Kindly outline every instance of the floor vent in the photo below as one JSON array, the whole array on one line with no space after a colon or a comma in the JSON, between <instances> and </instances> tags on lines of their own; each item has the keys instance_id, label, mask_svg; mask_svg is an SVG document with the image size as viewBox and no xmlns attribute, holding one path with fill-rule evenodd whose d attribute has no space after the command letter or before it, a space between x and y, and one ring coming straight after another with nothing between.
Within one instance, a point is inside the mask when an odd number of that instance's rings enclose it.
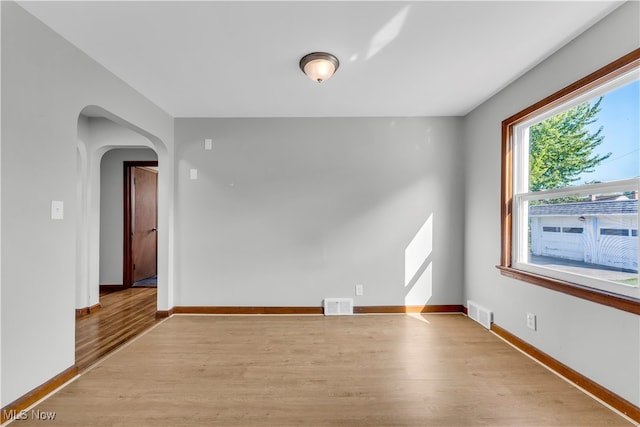
<instances>
[{"instance_id":1,"label":"floor vent","mask_svg":"<svg viewBox=\"0 0 640 427\"><path fill-rule=\"evenodd\" d=\"M353 299L349 298L324 298L324 315L353 315Z\"/></svg>"},{"instance_id":2,"label":"floor vent","mask_svg":"<svg viewBox=\"0 0 640 427\"><path fill-rule=\"evenodd\" d=\"M474 320L484 326L485 328L490 329L492 321L492 312L474 302L469 300L467 303L468 317Z\"/></svg>"}]
</instances>

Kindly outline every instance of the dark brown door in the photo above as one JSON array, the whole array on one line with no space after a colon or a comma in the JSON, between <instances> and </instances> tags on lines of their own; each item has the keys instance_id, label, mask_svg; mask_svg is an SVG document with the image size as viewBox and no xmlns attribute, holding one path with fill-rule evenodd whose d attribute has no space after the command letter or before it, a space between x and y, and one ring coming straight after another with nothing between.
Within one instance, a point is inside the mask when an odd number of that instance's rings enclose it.
<instances>
[{"instance_id":1,"label":"dark brown door","mask_svg":"<svg viewBox=\"0 0 640 427\"><path fill-rule=\"evenodd\" d=\"M157 170L145 167L134 167L130 169L132 174L131 201L132 218L131 225L131 233L132 239L131 243L133 268L133 282L156 276L157 270Z\"/></svg>"}]
</instances>

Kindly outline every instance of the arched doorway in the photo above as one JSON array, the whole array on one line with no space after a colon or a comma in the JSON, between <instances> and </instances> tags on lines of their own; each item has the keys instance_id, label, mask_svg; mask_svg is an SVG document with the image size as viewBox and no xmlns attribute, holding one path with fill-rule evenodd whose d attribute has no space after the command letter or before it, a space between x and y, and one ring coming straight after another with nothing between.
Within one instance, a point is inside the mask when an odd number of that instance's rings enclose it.
<instances>
[{"instance_id":1,"label":"arched doorway","mask_svg":"<svg viewBox=\"0 0 640 427\"><path fill-rule=\"evenodd\" d=\"M101 242L105 234L101 232L101 162L106 154L115 150L125 152L139 150L154 153L159 169L164 164L169 164L169 156L165 145L156 137L99 107L92 106L83 109L78 118L77 181L78 222L76 228L77 257L76 278L76 315L90 314L100 308L101 265L106 261L101 260ZM170 166L166 178L159 176L158 182L157 239L157 256L159 267L157 277L157 290L154 294L153 311L167 310L172 302L169 288L171 284L169 264L171 259L168 249L172 231L168 220L171 200L170 183L172 179ZM121 249L123 231L119 233ZM121 280L117 284L123 285Z\"/></svg>"}]
</instances>

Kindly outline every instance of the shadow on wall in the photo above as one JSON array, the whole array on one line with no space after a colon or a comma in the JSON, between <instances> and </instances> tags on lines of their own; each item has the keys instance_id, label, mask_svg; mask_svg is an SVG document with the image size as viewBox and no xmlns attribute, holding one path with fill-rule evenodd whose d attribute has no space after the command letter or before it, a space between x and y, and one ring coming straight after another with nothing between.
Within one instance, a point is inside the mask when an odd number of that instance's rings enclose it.
<instances>
[{"instance_id":1,"label":"shadow on wall","mask_svg":"<svg viewBox=\"0 0 640 427\"><path fill-rule=\"evenodd\" d=\"M430 215L413 238L405 250L405 306L426 306L432 295L432 263L431 259L433 244L433 214Z\"/></svg>"}]
</instances>

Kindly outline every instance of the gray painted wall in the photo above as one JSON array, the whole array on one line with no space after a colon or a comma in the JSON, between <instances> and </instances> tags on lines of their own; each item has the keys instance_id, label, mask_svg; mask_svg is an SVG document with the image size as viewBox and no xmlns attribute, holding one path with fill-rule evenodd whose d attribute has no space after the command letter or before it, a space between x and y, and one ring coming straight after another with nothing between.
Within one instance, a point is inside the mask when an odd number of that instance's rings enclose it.
<instances>
[{"instance_id":1,"label":"gray painted wall","mask_svg":"<svg viewBox=\"0 0 640 427\"><path fill-rule=\"evenodd\" d=\"M640 317L501 276L495 267L500 261L500 196L501 122L506 118L605 65L640 46L639 2L628 2L490 100L465 117L466 167L466 196L468 208L465 213L465 292L467 297L494 311L494 319L497 324L567 365L620 395L640 407ZM538 331L526 329L526 312L537 314Z\"/></svg>"},{"instance_id":2,"label":"gray painted wall","mask_svg":"<svg viewBox=\"0 0 640 427\"><path fill-rule=\"evenodd\" d=\"M75 341L76 223L78 219L77 187L79 112L88 105L98 105L117 116L155 135L164 145L164 151L172 155L173 135L173 119L105 69L26 12L13 2L2 2L2 135L1 196L2 200L1 245L1 359L0 408L72 366L75 361ZM64 201L65 215L63 220L50 220L50 204L52 200Z\"/></svg>"},{"instance_id":3,"label":"gray painted wall","mask_svg":"<svg viewBox=\"0 0 640 427\"><path fill-rule=\"evenodd\" d=\"M324 297L354 297L356 305L393 305L462 304L462 229L461 118L300 118L296 119L176 119L176 206L176 245L177 281L181 284L176 296L176 305L228 306L320 306ZM204 151L204 138L214 139L213 150ZM355 284L364 284L364 296L355 297ZM198 180L189 180L189 170L198 169ZM407 250L415 236L417 241Z\"/></svg>"},{"instance_id":4,"label":"gray painted wall","mask_svg":"<svg viewBox=\"0 0 640 427\"><path fill-rule=\"evenodd\" d=\"M144 160L157 160L156 153L150 149L114 149L109 151L102 157L101 168L100 195L100 284L122 284L123 272L123 187L124 183L123 166L123 161ZM142 137L130 131L132 140Z\"/></svg>"}]
</instances>

